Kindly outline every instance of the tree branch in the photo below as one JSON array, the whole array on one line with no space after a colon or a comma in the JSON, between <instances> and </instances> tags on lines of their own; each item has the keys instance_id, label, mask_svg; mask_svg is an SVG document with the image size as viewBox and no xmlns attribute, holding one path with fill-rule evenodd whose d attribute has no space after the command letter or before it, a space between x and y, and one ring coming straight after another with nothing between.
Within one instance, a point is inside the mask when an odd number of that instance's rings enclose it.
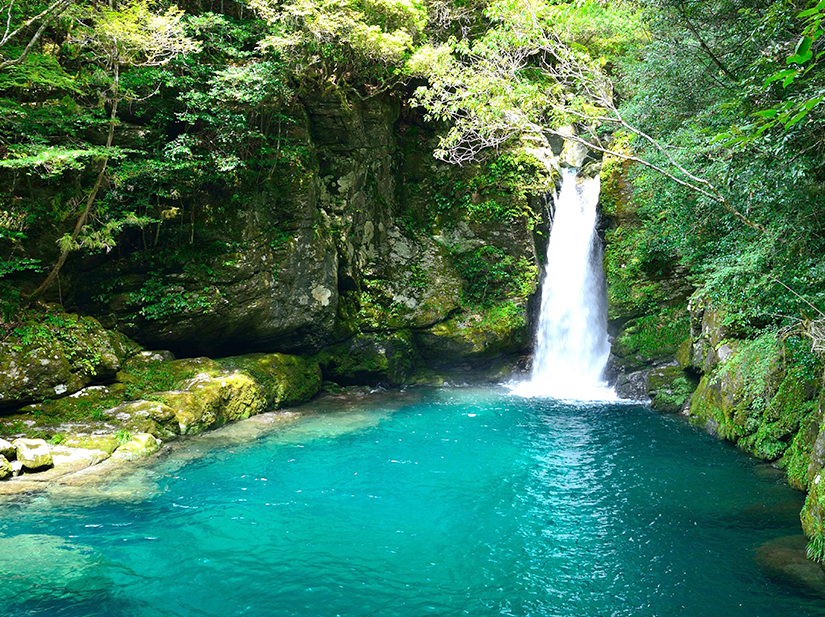
<instances>
[{"instance_id":1,"label":"tree branch","mask_svg":"<svg viewBox=\"0 0 825 617\"><path fill-rule=\"evenodd\" d=\"M38 29L29 41L22 53L16 58L2 62L0 62L0 70L22 63L37 43L45 30L55 18L67 9L72 0L58 0L45 10L22 25L12 33L8 34L8 28L11 16L11 8L13 1L9 6L9 13L7 23L7 28L3 38L0 42L0 48L23 30L27 28L42 17L43 21Z\"/></svg>"},{"instance_id":2,"label":"tree branch","mask_svg":"<svg viewBox=\"0 0 825 617\"><path fill-rule=\"evenodd\" d=\"M685 25L688 29L696 38L700 46L705 52L714 64L729 78L733 81L739 82L737 78L715 54L706 43L691 22L687 15L687 13L683 3L679 2L677 5L681 14Z\"/></svg>"},{"instance_id":3,"label":"tree branch","mask_svg":"<svg viewBox=\"0 0 825 617\"><path fill-rule=\"evenodd\" d=\"M9 5L6 30L2 39L0 39L0 48L14 38L20 33L42 18L49 17L49 21L66 9L71 0L56 0L48 7L22 24L11 33L8 32L11 20L11 11L15 0L12 0Z\"/></svg>"}]
</instances>

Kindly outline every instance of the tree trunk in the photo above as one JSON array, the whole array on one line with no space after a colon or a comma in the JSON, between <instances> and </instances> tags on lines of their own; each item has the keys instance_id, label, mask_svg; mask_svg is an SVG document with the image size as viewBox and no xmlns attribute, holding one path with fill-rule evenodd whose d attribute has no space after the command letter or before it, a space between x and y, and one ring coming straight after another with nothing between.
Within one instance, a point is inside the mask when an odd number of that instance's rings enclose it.
<instances>
[{"instance_id":1,"label":"tree trunk","mask_svg":"<svg viewBox=\"0 0 825 617\"><path fill-rule=\"evenodd\" d=\"M74 227L69 243L61 249L60 256L45 280L27 299L29 305L36 301L46 292L58 275L68 256L72 246L83 229L88 219L89 214L102 184L108 165L108 155L104 154L102 158L102 165L92 189L88 197L84 208ZM116 122L116 118L120 95L119 90L119 65L115 63L114 72L113 97L106 144L107 149L112 146Z\"/></svg>"}]
</instances>

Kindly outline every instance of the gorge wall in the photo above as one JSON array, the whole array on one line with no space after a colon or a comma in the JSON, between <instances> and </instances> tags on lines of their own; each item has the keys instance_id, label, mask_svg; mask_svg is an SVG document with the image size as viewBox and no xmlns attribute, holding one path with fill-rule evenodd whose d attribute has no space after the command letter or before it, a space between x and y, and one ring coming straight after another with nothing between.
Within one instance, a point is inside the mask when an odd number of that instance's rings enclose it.
<instances>
[{"instance_id":1,"label":"gorge wall","mask_svg":"<svg viewBox=\"0 0 825 617\"><path fill-rule=\"evenodd\" d=\"M460 169L434 160L435 133L394 96L363 100L313 97L290 108L289 143L296 153L289 168L263 176L254 185L202 191L181 186L178 205L160 200L152 214L159 223L126 233L114 252L71 257L47 300L90 317L150 349L169 349L179 356L225 356L259 351L297 354L320 362L325 378L341 384L368 383L398 384L435 378L427 369L445 372L509 367L530 348L530 305L536 293L547 222L543 201L535 196L537 186L548 187L553 179L535 158L506 155ZM53 255L43 234L26 244L27 255L47 260ZM32 402L37 395L3 392L5 407ZM111 377L113 371L66 388L66 396L89 382ZM30 274L19 279L22 289L30 291L37 279Z\"/></svg>"}]
</instances>

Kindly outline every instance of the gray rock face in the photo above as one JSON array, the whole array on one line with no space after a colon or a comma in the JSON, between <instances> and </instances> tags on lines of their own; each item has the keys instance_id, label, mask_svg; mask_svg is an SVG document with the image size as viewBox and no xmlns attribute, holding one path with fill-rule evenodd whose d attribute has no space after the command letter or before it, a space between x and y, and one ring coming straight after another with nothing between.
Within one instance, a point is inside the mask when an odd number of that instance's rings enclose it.
<instances>
[{"instance_id":1,"label":"gray rock face","mask_svg":"<svg viewBox=\"0 0 825 617\"><path fill-rule=\"evenodd\" d=\"M648 377L652 369L646 369L628 374L620 374L615 386L616 393L622 398L634 400L646 401L649 400L648 391Z\"/></svg>"},{"instance_id":2,"label":"gray rock face","mask_svg":"<svg viewBox=\"0 0 825 617\"><path fill-rule=\"evenodd\" d=\"M53 463L52 456L48 445L43 439L26 439L22 438L14 441L13 444L16 450L16 458L25 470L32 471L52 467Z\"/></svg>"},{"instance_id":3,"label":"gray rock face","mask_svg":"<svg viewBox=\"0 0 825 617\"><path fill-rule=\"evenodd\" d=\"M277 177L262 179L260 185L242 190L247 199L240 207L204 206L202 223L218 248L197 264L159 266L149 257L117 261L114 256L85 270L77 282L73 302L151 348L166 348L189 355L223 356L254 351L273 351L309 355L361 333L430 328L460 311L466 279L456 264L455 253L492 245L501 248L519 268L528 269L538 261L528 215L519 219L490 217L481 223L462 219L465 195L450 196L457 210L429 223L409 222L410 214L429 207L441 186L435 177L456 171L432 158L433 137L416 126L399 125L400 106L393 97L377 97L343 106L339 97L304 99L301 108L294 109L289 138L307 153L301 162L278 168ZM99 294L104 282L110 287L117 282L109 296ZM475 199L496 197L473 193Z\"/></svg>"}]
</instances>

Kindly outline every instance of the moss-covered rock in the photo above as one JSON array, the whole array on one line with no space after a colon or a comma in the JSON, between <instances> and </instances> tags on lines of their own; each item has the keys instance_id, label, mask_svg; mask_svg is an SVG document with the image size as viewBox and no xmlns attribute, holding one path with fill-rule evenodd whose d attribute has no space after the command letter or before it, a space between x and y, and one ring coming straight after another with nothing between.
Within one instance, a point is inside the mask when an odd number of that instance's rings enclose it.
<instances>
[{"instance_id":1,"label":"moss-covered rock","mask_svg":"<svg viewBox=\"0 0 825 617\"><path fill-rule=\"evenodd\" d=\"M780 341L776 333L768 332L754 340L742 341L732 346L724 361L711 372L703 376L690 404L690 415L694 422L705 425L710 431L736 443L740 447L760 458L775 460L785 456L782 462L795 485L804 486L807 481L806 460L812 451L818 430L818 408L816 400L820 386L818 371L814 373L807 359L812 357L809 351L797 344L795 349L790 340Z\"/></svg>"},{"instance_id":2,"label":"moss-covered rock","mask_svg":"<svg viewBox=\"0 0 825 617\"><path fill-rule=\"evenodd\" d=\"M808 550L808 557L825 564L825 478L820 470L813 478L800 516L803 530L809 539Z\"/></svg>"},{"instance_id":3,"label":"moss-covered rock","mask_svg":"<svg viewBox=\"0 0 825 617\"><path fill-rule=\"evenodd\" d=\"M218 372L221 368L214 360L205 357L187 358L178 360L168 359L171 355L167 352L150 352L143 354L139 354L125 363L122 370L117 373L118 382L125 384L129 394L135 397L150 392L176 389L187 380L199 373L205 373L209 374Z\"/></svg>"},{"instance_id":4,"label":"moss-covered rock","mask_svg":"<svg viewBox=\"0 0 825 617\"><path fill-rule=\"evenodd\" d=\"M321 371L317 362L296 356L276 353L266 354L261 353L225 358L218 362L225 368L237 370L253 378L263 390L266 409L273 409L300 404L309 400L320 390L322 381Z\"/></svg>"},{"instance_id":5,"label":"moss-covered rock","mask_svg":"<svg viewBox=\"0 0 825 617\"><path fill-rule=\"evenodd\" d=\"M111 458L131 461L146 457L158 451L161 444L153 435L146 433L139 433L131 436L129 440L114 451Z\"/></svg>"},{"instance_id":6,"label":"moss-covered rock","mask_svg":"<svg viewBox=\"0 0 825 617\"><path fill-rule=\"evenodd\" d=\"M752 434L758 429L764 411L783 375L783 359L776 333L769 332L756 339L743 342L727 360L714 371L703 376L690 402L690 416L695 423L706 426L710 432L737 443L744 437ZM777 458L782 451L772 454L746 442L741 445L753 453L766 458Z\"/></svg>"},{"instance_id":7,"label":"moss-covered rock","mask_svg":"<svg viewBox=\"0 0 825 617\"><path fill-rule=\"evenodd\" d=\"M671 365L653 368L649 373L647 379L647 387L648 395L651 400L651 406L654 410L667 413L679 413L685 406L696 387L696 382L679 367Z\"/></svg>"},{"instance_id":8,"label":"moss-covered rock","mask_svg":"<svg viewBox=\"0 0 825 617\"><path fill-rule=\"evenodd\" d=\"M110 457L110 453L105 450L73 447L64 445L56 445L51 447L52 456L55 467L73 466L75 468L81 468L96 465Z\"/></svg>"},{"instance_id":9,"label":"moss-covered rock","mask_svg":"<svg viewBox=\"0 0 825 617\"><path fill-rule=\"evenodd\" d=\"M0 454L0 480L4 480L10 478L13 474L12 467L10 463L4 455Z\"/></svg>"},{"instance_id":10,"label":"moss-covered rock","mask_svg":"<svg viewBox=\"0 0 825 617\"><path fill-rule=\"evenodd\" d=\"M110 455L118 448L120 444L116 434L72 434L65 437L62 444L70 447L81 448L89 450L98 450Z\"/></svg>"},{"instance_id":11,"label":"moss-covered rock","mask_svg":"<svg viewBox=\"0 0 825 617\"><path fill-rule=\"evenodd\" d=\"M530 340L525 310L511 303L505 304L481 310L475 313L459 315L425 330L415 332L413 339L422 356L435 368L446 367L461 362L471 362L491 359L505 354L520 353L528 348Z\"/></svg>"},{"instance_id":12,"label":"moss-covered rock","mask_svg":"<svg viewBox=\"0 0 825 617\"><path fill-rule=\"evenodd\" d=\"M659 313L629 320L614 341L611 348L612 357L611 362L615 367L624 371L633 371L672 360L676 355L681 344L689 337L690 329L688 316L684 308L665 308Z\"/></svg>"},{"instance_id":13,"label":"moss-covered rock","mask_svg":"<svg viewBox=\"0 0 825 617\"><path fill-rule=\"evenodd\" d=\"M94 318L62 313L48 313L28 320L13 331L12 336L0 343L0 407L18 407L28 403L60 397L77 391L94 381L112 378L126 358L138 351L137 345L127 339L123 335L106 330Z\"/></svg>"},{"instance_id":14,"label":"moss-covered rock","mask_svg":"<svg viewBox=\"0 0 825 617\"><path fill-rule=\"evenodd\" d=\"M53 466L52 456L47 443L41 439L21 439L14 440L13 444L16 450L16 460L20 462L25 470L30 471L35 471Z\"/></svg>"},{"instance_id":15,"label":"moss-covered rock","mask_svg":"<svg viewBox=\"0 0 825 617\"><path fill-rule=\"evenodd\" d=\"M387 335L375 334L357 335L344 343L325 349L314 357L321 367L324 378L343 385L386 383L390 385L398 385L406 383L419 361L418 354L409 332L398 332Z\"/></svg>"},{"instance_id":16,"label":"moss-covered rock","mask_svg":"<svg viewBox=\"0 0 825 617\"><path fill-rule=\"evenodd\" d=\"M107 416L123 430L133 434L140 433L148 433L165 440L175 439L180 434L180 428L173 409L159 401L137 400L123 403L105 412Z\"/></svg>"},{"instance_id":17,"label":"moss-covered rock","mask_svg":"<svg viewBox=\"0 0 825 617\"><path fill-rule=\"evenodd\" d=\"M254 380L248 376L236 371L212 374L200 373L183 384L182 390L160 393L155 396L172 410L179 427L180 434L194 434L202 432L208 428L222 425L229 421L245 418L265 410L267 397L263 388Z\"/></svg>"},{"instance_id":18,"label":"moss-covered rock","mask_svg":"<svg viewBox=\"0 0 825 617\"><path fill-rule=\"evenodd\" d=\"M12 444L4 439L0 439L0 456L4 456L6 459L11 460L15 458L16 454L16 450Z\"/></svg>"}]
</instances>

